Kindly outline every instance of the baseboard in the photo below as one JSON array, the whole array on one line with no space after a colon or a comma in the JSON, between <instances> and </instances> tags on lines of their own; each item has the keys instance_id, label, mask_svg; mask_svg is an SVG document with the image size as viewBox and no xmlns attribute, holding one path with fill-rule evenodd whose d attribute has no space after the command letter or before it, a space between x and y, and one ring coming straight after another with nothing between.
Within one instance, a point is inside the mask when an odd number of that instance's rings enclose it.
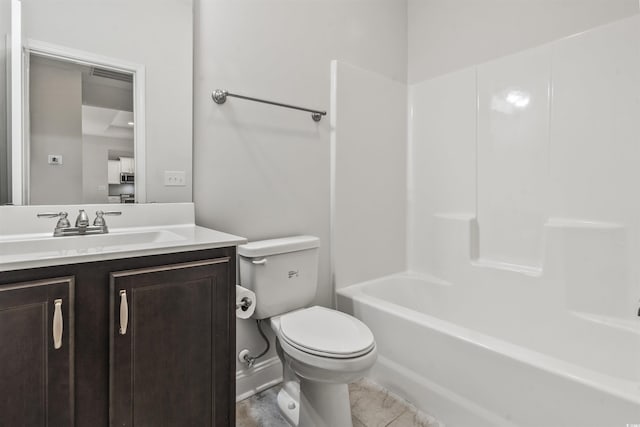
<instances>
[{"instance_id":1,"label":"baseboard","mask_svg":"<svg viewBox=\"0 0 640 427\"><path fill-rule=\"evenodd\" d=\"M278 357L275 356L257 363L251 368L236 371L236 402L246 399L261 391L276 385L282 381L282 365Z\"/></svg>"}]
</instances>

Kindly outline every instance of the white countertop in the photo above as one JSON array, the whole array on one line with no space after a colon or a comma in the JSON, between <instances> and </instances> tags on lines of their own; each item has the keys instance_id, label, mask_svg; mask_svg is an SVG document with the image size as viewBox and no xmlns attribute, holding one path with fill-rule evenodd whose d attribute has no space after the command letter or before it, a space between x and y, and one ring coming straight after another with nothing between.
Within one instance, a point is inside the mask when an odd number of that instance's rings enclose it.
<instances>
[{"instance_id":1,"label":"white countertop","mask_svg":"<svg viewBox=\"0 0 640 427\"><path fill-rule=\"evenodd\" d=\"M140 205L137 209L124 205L108 206L112 209L127 206L121 217L107 217L109 228L109 234L56 237L52 237L55 221L39 219L33 220L37 212L66 210L70 213L69 218L73 224L77 210L70 207L1 207L0 212L0 220L4 221L0 234L0 272L13 270L144 256L235 246L246 242L245 238L199 226L193 223L193 204L166 204ZM103 208L95 205L79 207L90 211ZM51 230L42 232L43 224ZM31 228L30 222L37 225ZM37 232L28 232L35 228Z\"/></svg>"}]
</instances>

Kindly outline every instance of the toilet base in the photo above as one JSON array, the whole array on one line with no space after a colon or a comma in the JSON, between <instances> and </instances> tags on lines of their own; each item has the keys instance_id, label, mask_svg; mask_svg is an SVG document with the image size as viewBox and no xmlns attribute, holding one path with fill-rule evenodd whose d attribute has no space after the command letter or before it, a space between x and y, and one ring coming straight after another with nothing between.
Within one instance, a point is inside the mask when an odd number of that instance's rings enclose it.
<instances>
[{"instance_id":1,"label":"toilet base","mask_svg":"<svg viewBox=\"0 0 640 427\"><path fill-rule=\"evenodd\" d=\"M290 424L294 426L298 426L299 418L299 383L292 381L288 381L283 383L282 387L277 396L277 403L281 413Z\"/></svg>"},{"instance_id":2,"label":"toilet base","mask_svg":"<svg viewBox=\"0 0 640 427\"><path fill-rule=\"evenodd\" d=\"M290 424L297 427L352 427L351 411L347 384L338 384L309 381L301 378L299 383L293 381L285 382L277 397L277 401L281 412Z\"/></svg>"}]
</instances>

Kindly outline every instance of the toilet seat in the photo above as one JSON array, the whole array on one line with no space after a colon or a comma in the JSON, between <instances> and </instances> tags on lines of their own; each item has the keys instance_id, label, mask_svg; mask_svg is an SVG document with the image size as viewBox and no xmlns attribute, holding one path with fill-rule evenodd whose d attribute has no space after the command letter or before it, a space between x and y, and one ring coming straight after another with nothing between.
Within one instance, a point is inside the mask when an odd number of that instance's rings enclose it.
<instances>
[{"instance_id":1,"label":"toilet seat","mask_svg":"<svg viewBox=\"0 0 640 427\"><path fill-rule=\"evenodd\" d=\"M375 345L373 335L367 326L358 319L342 312L317 306L316 306L286 314L280 317L279 326L280 338L293 347L303 352L322 357L340 359L355 358L371 352Z\"/></svg>"}]
</instances>

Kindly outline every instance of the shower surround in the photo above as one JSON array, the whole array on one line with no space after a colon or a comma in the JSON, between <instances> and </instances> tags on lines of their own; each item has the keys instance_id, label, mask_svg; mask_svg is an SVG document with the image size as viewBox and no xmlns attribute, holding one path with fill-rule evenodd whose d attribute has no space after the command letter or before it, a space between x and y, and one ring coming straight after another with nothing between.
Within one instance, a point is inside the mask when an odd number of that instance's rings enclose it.
<instances>
[{"instance_id":1,"label":"shower surround","mask_svg":"<svg viewBox=\"0 0 640 427\"><path fill-rule=\"evenodd\" d=\"M566 427L640 424L640 233L640 17L636 16L525 51L409 86L408 200L407 252L409 272L357 283L337 281L339 308L364 320L377 338L380 360L372 374L375 379L451 426L485 425ZM336 267L349 262L336 256Z\"/></svg>"}]
</instances>

